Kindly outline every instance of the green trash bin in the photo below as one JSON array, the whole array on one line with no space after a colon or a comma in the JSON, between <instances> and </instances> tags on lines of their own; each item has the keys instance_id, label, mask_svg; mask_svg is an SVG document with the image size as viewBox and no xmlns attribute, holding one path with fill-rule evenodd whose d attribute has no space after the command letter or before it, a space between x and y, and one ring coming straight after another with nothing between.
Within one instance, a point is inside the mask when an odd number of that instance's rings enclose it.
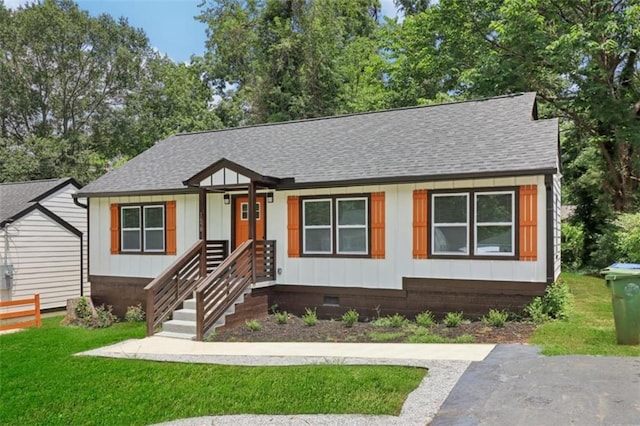
<instances>
[{"instance_id":1,"label":"green trash bin","mask_svg":"<svg viewBox=\"0 0 640 426\"><path fill-rule=\"evenodd\" d=\"M614 264L602 271L605 276L606 284L612 291L612 301L617 340L618 344L625 345L640 345L640 265L634 264Z\"/></svg>"}]
</instances>

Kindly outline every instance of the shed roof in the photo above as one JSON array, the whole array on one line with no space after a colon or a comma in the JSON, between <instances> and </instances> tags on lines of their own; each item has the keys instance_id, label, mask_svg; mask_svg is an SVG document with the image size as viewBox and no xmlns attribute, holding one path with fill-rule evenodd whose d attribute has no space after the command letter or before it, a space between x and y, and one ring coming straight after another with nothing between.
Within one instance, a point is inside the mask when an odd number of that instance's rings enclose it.
<instances>
[{"instance_id":1,"label":"shed roof","mask_svg":"<svg viewBox=\"0 0 640 426\"><path fill-rule=\"evenodd\" d=\"M60 178L58 179L50 179L22 182L4 183L0 184L0 226L11 220L15 220L41 200L70 183L78 187L77 183L72 178Z\"/></svg>"},{"instance_id":2,"label":"shed roof","mask_svg":"<svg viewBox=\"0 0 640 426\"><path fill-rule=\"evenodd\" d=\"M85 187L80 194L89 196L183 191L188 189L183 182L222 158L262 175L285 179L278 188L330 186L367 183L406 182L430 179L443 179L468 176L513 175L552 173L558 166L558 119L536 120L535 92L486 99L313 119L176 135L163 140L117 169L110 172Z\"/></svg>"}]
</instances>

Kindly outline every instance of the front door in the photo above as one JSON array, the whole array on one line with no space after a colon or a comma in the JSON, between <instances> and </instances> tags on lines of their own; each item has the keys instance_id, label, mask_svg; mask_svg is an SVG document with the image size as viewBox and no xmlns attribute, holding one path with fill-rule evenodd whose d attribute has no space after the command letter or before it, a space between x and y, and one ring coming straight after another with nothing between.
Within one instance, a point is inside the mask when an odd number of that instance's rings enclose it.
<instances>
[{"instance_id":1,"label":"front door","mask_svg":"<svg viewBox=\"0 0 640 426\"><path fill-rule=\"evenodd\" d=\"M242 243L249 239L249 207L248 196L234 197L234 234L233 249L237 248ZM265 240L265 196L256 195L256 240Z\"/></svg>"}]
</instances>

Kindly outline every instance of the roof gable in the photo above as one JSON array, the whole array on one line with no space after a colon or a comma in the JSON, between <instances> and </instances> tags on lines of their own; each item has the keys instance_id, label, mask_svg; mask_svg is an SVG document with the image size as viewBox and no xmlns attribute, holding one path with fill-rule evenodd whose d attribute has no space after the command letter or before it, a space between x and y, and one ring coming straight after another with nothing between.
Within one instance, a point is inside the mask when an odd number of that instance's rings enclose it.
<instances>
[{"instance_id":1,"label":"roof gable","mask_svg":"<svg viewBox=\"0 0 640 426\"><path fill-rule=\"evenodd\" d=\"M77 182L71 178L61 178L23 182L5 183L0 184L0 227L9 221L15 220L22 215L27 213L32 210L37 203L70 184L80 188Z\"/></svg>"},{"instance_id":2,"label":"roof gable","mask_svg":"<svg viewBox=\"0 0 640 426\"><path fill-rule=\"evenodd\" d=\"M558 120L535 120L535 93L527 93L487 99L280 123L178 135L165 139L119 168L108 173L82 190L81 195L107 195L190 191L186 183L200 172L224 160L264 177L288 178L277 184L278 188L348 185L359 183L411 182L426 179L441 179L456 176L487 176L549 173L555 171L558 154Z\"/></svg>"}]
</instances>

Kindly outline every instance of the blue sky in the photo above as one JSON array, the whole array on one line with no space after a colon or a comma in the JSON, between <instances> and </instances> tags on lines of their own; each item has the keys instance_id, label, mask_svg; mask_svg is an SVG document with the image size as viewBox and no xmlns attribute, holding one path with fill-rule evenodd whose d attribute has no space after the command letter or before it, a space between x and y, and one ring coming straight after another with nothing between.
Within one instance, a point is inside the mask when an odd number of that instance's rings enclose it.
<instances>
[{"instance_id":1,"label":"blue sky","mask_svg":"<svg viewBox=\"0 0 640 426\"><path fill-rule=\"evenodd\" d=\"M87 11L93 16L97 16L105 12L115 18L123 16L127 18L130 25L137 28L142 28L149 39L152 46L162 53L166 53L172 59L177 62L188 62L191 55L202 55L204 51L206 26L193 18L199 13L198 5L202 0L75 0L80 8ZM381 0L383 15L395 16L395 9L393 5L393 0ZM11 8L15 8L26 3L32 2L32 0L4 0L5 5Z\"/></svg>"}]
</instances>

